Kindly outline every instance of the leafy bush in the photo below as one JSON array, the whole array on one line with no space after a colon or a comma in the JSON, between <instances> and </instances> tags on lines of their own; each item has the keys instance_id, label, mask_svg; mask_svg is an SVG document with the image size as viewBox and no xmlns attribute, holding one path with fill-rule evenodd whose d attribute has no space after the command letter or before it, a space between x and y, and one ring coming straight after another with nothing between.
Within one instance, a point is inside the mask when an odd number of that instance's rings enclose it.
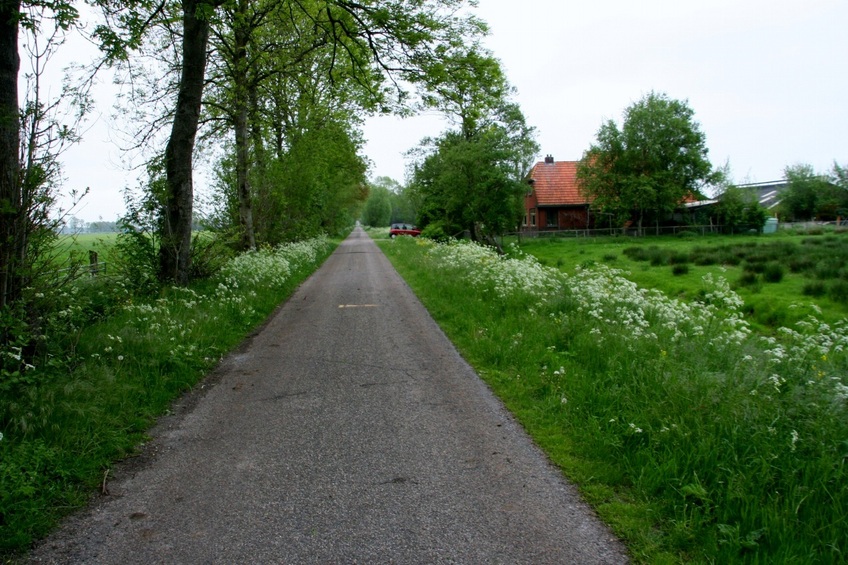
<instances>
[{"instance_id":1,"label":"leafy bush","mask_svg":"<svg viewBox=\"0 0 848 565\"><path fill-rule=\"evenodd\" d=\"M669 259L669 255L663 251L654 247L649 250L649 262L651 266L659 266L666 265Z\"/></svg>"},{"instance_id":2,"label":"leafy bush","mask_svg":"<svg viewBox=\"0 0 848 565\"><path fill-rule=\"evenodd\" d=\"M802 293L807 296L818 297L824 296L827 292L827 288L824 282L820 281L814 281L803 284Z\"/></svg>"},{"instance_id":3,"label":"leafy bush","mask_svg":"<svg viewBox=\"0 0 848 565\"><path fill-rule=\"evenodd\" d=\"M700 253L694 256L693 261L694 265L705 266L714 265L720 262L719 258L717 253Z\"/></svg>"},{"instance_id":4,"label":"leafy bush","mask_svg":"<svg viewBox=\"0 0 848 565\"><path fill-rule=\"evenodd\" d=\"M843 262L835 258L827 258L819 261L815 266L814 277L820 280L826 280L839 278L843 266Z\"/></svg>"},{"instance_id":5,"label":"leafy bush","mask_svg":"<svg viewBox=\"0 0 848 565\"><path fill-rule=\"evenodd\" d=\"M443 224L440 222L432 222L422 229L420 236L432 240L443 243L450 241L452 238L445 230Z\"/></svg>"},{"instance_id":6,"label":"leafy bush","mask_svg":"<svg viewBox=\"0 0 848 565\"><path fill-rule=\"evenodd\" d=\"M632 246L624 249L623 254L628 257L635 261L647 261L649 257L648 253L645 247L639 246Z\"/></svg>"},{"instance_id":7,"label":"leafy bush","mask_svg":"<svg viewBox=\"0 0 848 565\"><path fill-rule=\"evenodd\" d=\"M684 275L689 273L689 268L688 264L682 263L684 264L674 264L672 270L673 275L677 276Z\"/></svg>"},{"instance_id":8,"label":"leafy bush","mask_svg":"<svg viewBox=\"0 0 848 565\"><path fill-rule=\"evenodd\" d=\"M837 302L844 303L848 303L848 281L844 280L839 280L830 284L828 293L831 299Z\"/></svg>"},{"instance_id":9,"label":"leafy bush","mask_svg":"<svg viewBox=\"0 0 848 565\"><path fill-rule=\"evenodd\" d=\"M782 280L785 272L783 267L780 263L774 262L769 262L764 267L762 274L763 274L763 278L766 282L777 283Z\"/></svg>"},{"instance_id":10,"label":"leafy bush","mask_svg":"<svg viewBox=\"0 0 848 565\"><path fill-rule=\"evenodd\" d=\"M792 273L801 273L809 271L815 267L815 262L810 257L806 256L798 256L792 257L789 261L789 268Z\"/></svg>"},{"instance_id":11,"label":"leafy bush","mask_svg":"<svg viewBox=\"0 0 848 565\"><path fill-rule=\"evenodd\" d=\"M758 284L759 281L759 277L757 273L751 270L745 270L741 275L737 281L737 284L741 286L752 286Z\"/></svg>"},{"instance_id":12,"label":"leafy bush","mask_svg":"<svg viewBox=\"0 0 848 565\"><path fill-rule=\"evenodd\" d=\"M690 259L688 254L679 252L671 254L669 258L669 263L673 265L679 265L689 263Z\"/></svg>"}]
</instances>

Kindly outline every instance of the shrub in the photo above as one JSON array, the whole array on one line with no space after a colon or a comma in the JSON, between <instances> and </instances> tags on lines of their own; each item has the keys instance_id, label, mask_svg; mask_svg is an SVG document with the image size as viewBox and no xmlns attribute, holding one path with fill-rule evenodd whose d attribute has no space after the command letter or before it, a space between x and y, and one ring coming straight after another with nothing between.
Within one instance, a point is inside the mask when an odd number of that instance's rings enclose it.
<instances>
[{"instance_id":1,"label":"shrub","mask_svg":"<svg viewBox=\"0 0 848 565\"><path fill-rule=\"evenodd\" d=\"M640 246L632 246L627 248L623 250L624 255L630 258L635 261L644 261L648 260L648 256L647 252L645 248Z\"/></svg>"},{"instance_id":2,"label":"shrub","mask_svg":"<svg viewBox=\"0 0 848 565\"><path fill-rule=\"evenodd\" d=\"M820 281L814 281L804 284L802 289L802 293L807 296L818 297L824 296L826 293L826 287L824 283Z\"/></svg>"},{"instance_id":3,"label":"shrub","mask_svg":"<svg viewBox=\"0 0 848 565\"><path fill-rule=\"evenodd\" d=\"M836 302L844 303L848 303L848 281L841 279L832 283L829 288L829 297Z\"/></svg>"},{"instance_id":4,"label":"shrub","mask_svg":"<svg viewBox=\"0 0 848 565\"><path fill-rule=\"evenodd\" d=\"M669 254L655 246L653 246L648 249L648 255L651 266L660 266L664 265L668 263Z\"/></svg>"},{"instance_id":5,"label":"shrub","mask_svg":"<svg viewBox=\"0 0 848 565\"><path fill-rule=\"evenodd\" d=\"M673 265L672 270L673 275L678 276L684 275L689 273L689 268L688 264L683 263L681 264L677 264Z\"/></svg>"},{"instance_id":6,"label":"shrub","mask_svg":"<svg viewBox=\"0 0 848 565\"><path fill-rule=\"evenodd\" d=\"M762 273L763 274L763 278L766 282L777 283L781 281L784 275L784 267L779 263L775 262L771 262L766 264Z\"/></svg>"},{"instance_id":7,"label":"shrub","mask_svg":"<svg viewBox=\"0 0 848 565\"><path fill-rule=\"evenodd\" d=\"M756 273L761 274L765 269L765 264L761 263L745 261L742 264L742 268L744 272L749 273Z\"/></svg>"},{"instance_id":8,"label":"shrub","mask_svg":"<svg viewBox=\"0 0 848 565\"><path fill-rule=\"evenodd\" d=\"M452 238L446 233L442 224L438 222L433 222L435 223L428 224L421 232L420 236L440 242L444 242L448 241Z\"/></svg>"},{"instance_id":9,"label":"shrub","mask_svg":"<svg viewBox=\"0 0 848 565\"><path fill-rule=\"evenodd\" d=\"M793 257L789 262L789 268L791 272L796 273L800 273L808 271L814 268L815 262L810 258L806 256L802 256L798 257Z\"/></svg>"},{"instance_id":10,"label":"shrub","mask_svg":"<svg viewBox=\"0 0 848 565\"><path fill-rule=\"evenodd\" d=\"M726 265L732 266L736 266L741 263L743 258L737 254L730 252L726 252L721 259L721 264Z\"/></svg>"},{"instance_id":11,"label":"shrub","mask_svg":"<svg viewBox=\"0 0 848 565\"><path fill-rule=\"evenodd\" d=\"M719 261L719 256L715 253L703 253L697 255L693 258L693 262L697 265L703 266L716 265Z\"/></svg>"},{"instance_id":12,"label":"shrub","mask_svg":"<svg viewBox=\"0 0 848 565\"><path fill-rule=\"evenodd\" d=\"M603 257L603 261L606 262L615 262L617 259L617 255L613 254L605 254Z\"/></svg>"},{"instance_id":13,"label":"shrub","mask_svg":"<svg viewBox=\"0 0 848 565\"><path fill-rule=\"evenodd\" d=\"M740 277L737 282L738 285L743 286L752 286L757 284L759 280L758 274L752 271L745 270Z\"/></svg>"},{"instance_id":14,"label":"shrub","mask_svg":"<svg viewBox=\"0 0 848 565\"><path fill-rule=\"evenodd\" d=\"M690 262L690 258L687 254L678 252L679 253L673 253L669 258L670 264L674 265L678 265L685 264Z\"/></svg>"},{"instance_id":15,"label":"shrub","mask_svg":"<svg viewBox=\"0 0 848 565\"><path fill-rule=\"evenodd\" d=\"M824 280L839 278L840 270L842 269L842 265L841 261L833 259L823 259L817 263L814 272L815 279Z\"/></svg>"}]
</instances>

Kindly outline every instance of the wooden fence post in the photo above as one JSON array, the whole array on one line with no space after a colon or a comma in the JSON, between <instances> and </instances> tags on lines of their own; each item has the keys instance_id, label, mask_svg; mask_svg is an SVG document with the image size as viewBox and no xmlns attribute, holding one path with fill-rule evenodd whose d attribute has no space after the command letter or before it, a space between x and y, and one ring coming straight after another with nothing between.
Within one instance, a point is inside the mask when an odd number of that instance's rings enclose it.
<instances>
[{"instance_id":1,"label":"wooden fence post","mask_svg":"<svg viewBox=\"0 0 848 565\"><path fill-rule=\"evenodd\" d=\"M90 270L91 276L96 276L99 270L98 265L98 256L97 252L93 250L89 250L89 254Z\"/></svg>"}]
</instances>

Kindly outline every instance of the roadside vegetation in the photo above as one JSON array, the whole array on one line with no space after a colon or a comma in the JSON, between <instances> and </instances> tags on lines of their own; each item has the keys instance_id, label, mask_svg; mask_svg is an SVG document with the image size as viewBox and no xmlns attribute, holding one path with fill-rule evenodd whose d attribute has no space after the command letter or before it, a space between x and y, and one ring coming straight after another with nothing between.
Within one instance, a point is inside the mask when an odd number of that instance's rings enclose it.
<instances>
[{"instance_id":1,"label":"roadside vegetation","mask_svg":"<svg viewBox=\"0 0 848 565\"><path fill-rule=\"evenodd\" d=\"M736 284L734 272L699 272L692 255L701 241L653 240L663 258L689 253L690 262L653 265L630 250L632 241L613 249L581 242L535 243L547 267L512 244L505 257L481 246L463 243L437 244L421 239L400 238L380 245L457 347L615 532L626 540L635 561L647 563L844 563L848 546L844 533L848 514L848 484L845 461L848 456L848 322L818 304L820 298L799 292L791 323L751 326L746 301L730 287ZM654 270L666 288L628 279ZM790 282L789 259L783 281L761 283L766 290ZM689 264L687 280L673 274L674 264ZM729 240L709 246L717 253L736 248Z\"/></svg>"},{"instance_id":2,"label":"roadside vegetation","mask_svg":"<svg viewBox=\"0 0 848 565\"><path fill-rule=\"evenodd\" d=\"M62 516L85 503L106 477L113 461L133 454L145 438L145 431L179 394L193 387L213 366L271 313L333 250L336 244L324 237L241 254L224 261L215 275L184 287L166 287L144 296L132 280L116 272L78 278L50 296L50 313L40 324L38 356L13 345L2 350L6 364L0 379L0 555L25 550L32 541L45 534Z\"/></svg>"}]
</instances>

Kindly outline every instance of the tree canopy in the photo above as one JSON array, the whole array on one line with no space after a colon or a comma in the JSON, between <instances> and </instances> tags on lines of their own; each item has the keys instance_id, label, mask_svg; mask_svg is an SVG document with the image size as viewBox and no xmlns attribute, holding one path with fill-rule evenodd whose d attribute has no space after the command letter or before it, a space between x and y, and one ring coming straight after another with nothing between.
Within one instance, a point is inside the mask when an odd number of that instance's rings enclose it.
<instances>
[{"instance_id":1,"label":"tree canopy","mask_svg":"<svg viewBox=\"0 0 848 565\"><path fill-rule=\"evenodd\" d=\"M848 217L848 183L845 169L835 163L830 173L826 174L817 173L810 164L799 164L787 167L784 172L788 187L781 195L780 209L782 214L789 219L803 221L815 219L832 220Z\"/></svg>"},{"instance_id":2,"label":"tree canopy","mask_svg":"<svg viewBox=\"0 0 848 565\"><path fill-rule=\"evenodd\" d=\"M641 228L643 221L650 220L659 223L687 197L700 194L700 189L717 178L709 159L705 137L694 117L694 112L685 101L674 100L663 94L651 92L625 110L621 129L612 119L603 124L597 134L597 140L584 154L578 168L578 177L582 191L594 207L617 218L620 223L633 218Z\"/></svg>"},{"instance_id":3,"label":"tree canopy","mask_svg":"<svg viewBox=\"0 0 848 565\"><path fill-rule=\"evenodd\" d=\"M497 60L479 45L447 52L428 80L429 97L425 97L426 104L442 111L458 128L446 132L436 139L424 139L417 150L410 187L418 204L418 223L435 236L450 236L466 231L476 240L495 244L494 236L515 228L521 215L521 196L525 190L523 180L538 149L532 127L528 126L519 107L508 98L512 91Z\"/></svg>"}]
</instances>

